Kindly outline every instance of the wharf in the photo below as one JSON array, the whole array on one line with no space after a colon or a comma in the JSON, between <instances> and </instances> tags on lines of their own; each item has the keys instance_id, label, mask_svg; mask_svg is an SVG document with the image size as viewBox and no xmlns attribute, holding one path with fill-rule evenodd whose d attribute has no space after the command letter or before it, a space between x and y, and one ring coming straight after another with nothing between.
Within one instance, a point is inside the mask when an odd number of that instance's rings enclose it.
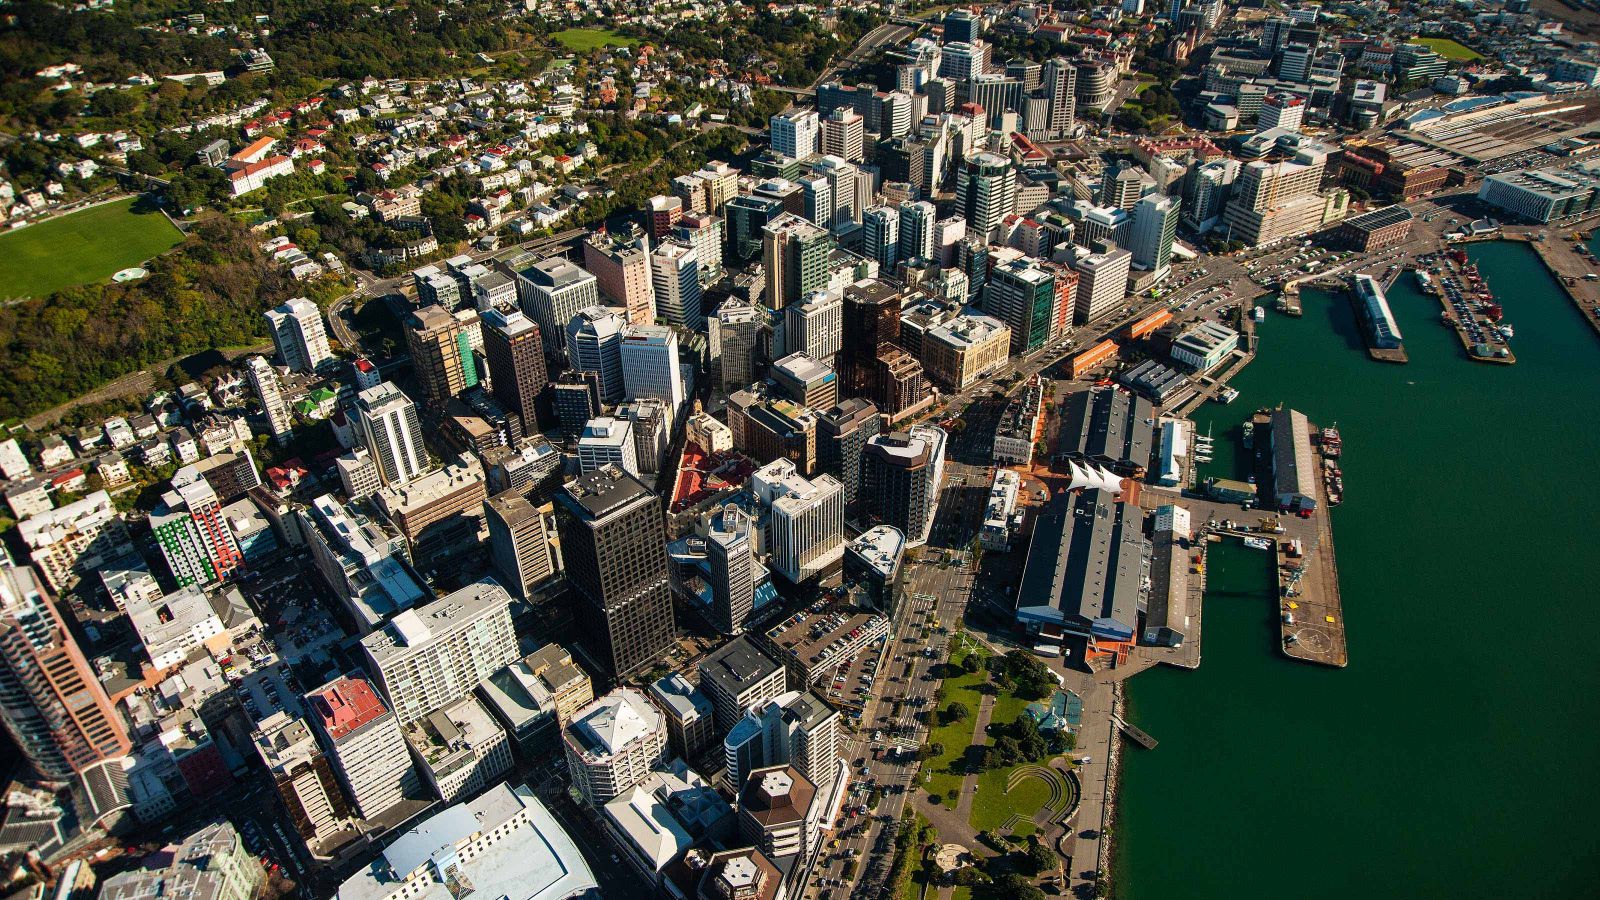
<instances>
[{"instance_id":1,"label":"wharf","mask_svg":"<svg viewBox=\"0 0 1600 900\"><path fill-rule=\"evenodd\" d=\"M1312 540L1302 540L1303 558L1288 557L1289 542L1280 539L1275 546L1280 609L1280 634L1284 655L1297 660L1342 668L1348 664L1347 644L1326 484L1317 478L1318 504L1310 519L1315 531ZM1323 458L1318 446L1315 453L1320 470Z\"/></svg>"},{"instance_id":2,"label":"wharf","mask_svg":"<svg viewBox=\"0 0 1600 900\"><path fill-rule=\"evenodd\" d=\"M1528 242L1545 266L1561 285L1563 290L1576 306L1583 319L1600 335L1600 281L1586 280L1584 276L1600 272L1600 262L1578 252L1573 241L1566 239L1533 240L1526 234L1506 234L1507 239ZM1585 232L1574 232L1580 242Z\"/></svg>"},{"instance_id":3,"label":"wharf","mask_svg":"<svg viewBox=\"0 0 1600 900\"><path fill-rule=\"evenodd\" d=\"M1507 341L1501 340L1506 356L1480 355L1473 349L1475 345L1465 322L1459 321L1462 312L1452 305L1448 282L1453 282L1465 298L1468 287L1464 273L1452 263L1446 263L1451 268L1445 276L1429 280L1436 282L1438 289L1434 295L1441 305L1442 313L1447 317L1446 322L1453 329L1469 359L1478 362L1511 365L1517 361ZM1481 331L1493 331L1498 324L1467 305L1467 314Z\"/></svg>"},{"instance_id":4,"label":"wharf","mask_svg":"<svg viewBox=\"0 0 1600 900\"><path fill-rule=\"evenodd\" d=\"M1407 364L1409 359L1404 347L1384 348L1377 346L1374 341L1374 325L1369 319L1363 303L1353 285L1347 286L1342 284L1335 288L1345 295L1354 308L1369 357L1375 361L1396 364ZM1387 283L1380 285L1385 290L1393 285L1394 280L1391 276Z\"/></svg>"}]
</instances>

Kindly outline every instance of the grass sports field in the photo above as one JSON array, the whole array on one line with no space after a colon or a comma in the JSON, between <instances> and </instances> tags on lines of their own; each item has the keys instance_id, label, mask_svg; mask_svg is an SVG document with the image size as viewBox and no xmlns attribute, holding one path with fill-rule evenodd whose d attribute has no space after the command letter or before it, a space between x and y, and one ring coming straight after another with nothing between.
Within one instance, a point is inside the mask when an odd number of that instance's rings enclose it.
<instances>
[{"instance_id":1,"label":"grass sports field","mask_svg":"<svg viewBox=\"0 0 1600 900\"><path fill-rule=\"evenodd\" d=\"M638 43L635 39L623 36L609 29L593 28L572 28L552 33L551 37L570 50L577 52L585 52L607 46L633 46Z\"/></svg>"},{"instance_id":2,"label":"grass sports field","mask_svg":"<svg viewBox=\"0 0 1600 900\"><path fill-rule=\"evenodd\" d=\"M1454 61L1473 61L1482 59L1481 55L1454 40L1446 38L1417 38L1412 42L1426 46L1438 53L1446 59Z\"/></svg>"},{"instance_id":3,"label":"grass sports field","mask_svg":"<svg viewBox=\"0 0 1600 900\"><path fill-rule=\"evenodd\" d=\"M0 234L0 298L43 297L62 288L103 280L122 269L138 265L178 244L183 237L160 212L133 213L133 198L99 206Z\"/></svg>"}]
</instances>

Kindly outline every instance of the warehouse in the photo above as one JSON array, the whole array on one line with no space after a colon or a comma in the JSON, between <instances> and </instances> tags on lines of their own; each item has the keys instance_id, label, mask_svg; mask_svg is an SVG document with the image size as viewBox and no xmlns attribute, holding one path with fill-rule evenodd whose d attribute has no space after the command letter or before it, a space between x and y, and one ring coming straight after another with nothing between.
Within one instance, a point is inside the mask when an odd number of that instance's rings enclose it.
<instances>
[{"instance_id":1,"label":"warehouse","mask_svg":"<svg viewBox=\"0 0 1600 900\"><path fill-rule=\"evenodd\" d=\"M1120 474L1137 477L1143 473L1150 461L1154 443L1153 407L1148 400L1121 389L1106 387L1072 394L1062 404L1062 422L1056 458L1058 462L1074 460L1095 463L1112 468Z\"/></svg>"},{"instance_id":2,"label":"warehouse","mask_svg":"<svg viewBox=\"0 0 1600 900\"><path fill-rule=\"evenodd\" d=\"M1143 603L1141 592L1150 565L1150 546L1143 535L1143 515L1138 506L1119 503L1111 490L1090 489L1080 493L1058 492L1037 519L1013 609L1018 623L1032 633L1070 633L1104 641L1125 642L1134 639L1138 613Z\"/></svg>"},{"instance_id":3,"label":"warehouse","mask_svg":"<svg viewBox=\"0 0 1600 900\"><path fill-rule=\"evenodd\" d=\"M1304 414L1294 410L1280 408L1273 412L1271 418L1271 444L1273 459L1273 474L1274 496L1281 511L1311 511L1317 507L1316 466L1310 442L1310 425Z\"/></svg>"}]
</instances>

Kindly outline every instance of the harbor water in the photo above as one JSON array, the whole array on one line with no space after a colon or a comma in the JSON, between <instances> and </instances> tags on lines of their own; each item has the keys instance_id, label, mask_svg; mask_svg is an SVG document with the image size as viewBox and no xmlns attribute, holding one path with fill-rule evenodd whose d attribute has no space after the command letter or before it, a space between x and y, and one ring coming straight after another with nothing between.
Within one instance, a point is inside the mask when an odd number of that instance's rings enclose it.
<instances>
[{"instance_id":1,"label":"harbor water","mask_svg":"<svg viewBox=\"0 0 1600 900\"><path fill-rule=\"evenodd\" d=\"M1592 419L1600 393L1600 343L1528 247L1497 242L1470 251L1516 329L1514 366L1470 362L1431 297L1420 294L1407 274L1388 292L1411 362L1401 367L1368 360L1353 307L1345 298L1307 291L1300 320L1269 314L1256 360L1233 382L1242 395L1231 405L1198 410L1199 431L1213 427L1218 450L1208 474L1244 478L1237 426L1259 407L1285 403L1343 432L1345 499L1333 516L1350 655L1347 669L1328 669L1287 660L1278 650L1277 607L1268 555L1233 542L1212 546L1204 619L1203 662L1196 672L1157 668L1128 683L1129 719L1161 741L1155 752L1127 749L1116 828L1116 896L1125 899L1592 896L1600 868L1600 750L1600 659L1588 623L1600 594L1600 549L1591 520L1600 503L1600 431Z\"/></svg>"}]
</instances>

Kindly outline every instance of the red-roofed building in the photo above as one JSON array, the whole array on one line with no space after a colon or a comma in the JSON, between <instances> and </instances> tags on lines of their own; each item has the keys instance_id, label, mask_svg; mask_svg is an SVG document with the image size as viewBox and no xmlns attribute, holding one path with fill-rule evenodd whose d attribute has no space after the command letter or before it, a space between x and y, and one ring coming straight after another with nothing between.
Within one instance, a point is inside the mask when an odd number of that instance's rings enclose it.
<instances>
[{"instance_id":1,"label":"red-roofed building","mask_svg":"<svg viewBox=\"0 0 1600 900\"><path fill-rule=\"evenodd\" d=\"M229 169L229 175L233 196L239 196L262 187L272 178L293 174L293 162L288 156L279 155L269 157L258 162Z\"/></svg>"},{"instance_id":2,"label":"red-roofed building","mask_svg":"<svg viewBox=\"0 0 1600 900\"><path fill-rule=\"evenodd\" d=\"M277 141L274 137L261 137L239 150L229 158L229 162L240 165L245 165L257 162L267 157Z\"/></svg>"},{"instance_id":3,"label":"red-roofed building","mask_svg":"<svg viewBox=\"0 0 1600 900\"><path fill-rule=\"evenodd\" d=\"M364 818L373 818L404 800L408 795L417 796L419 782L397 720L369 681L365 677L345 675L305 695L308 715L346 791Z\"/></svg>"}]
</instances>

